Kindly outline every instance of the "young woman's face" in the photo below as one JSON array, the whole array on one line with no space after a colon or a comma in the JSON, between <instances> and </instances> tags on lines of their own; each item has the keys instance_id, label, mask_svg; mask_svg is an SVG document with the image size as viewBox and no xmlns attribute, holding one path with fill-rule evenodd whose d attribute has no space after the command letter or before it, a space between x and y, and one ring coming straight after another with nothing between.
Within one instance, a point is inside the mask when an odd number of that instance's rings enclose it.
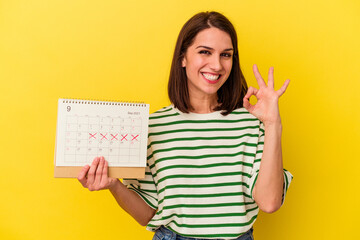
<instances>
[{"instance_id":1,"label":"young woman's face","mask_svg":"<svg viewBox=\"0 0 360 240\"><path fill-rule=\"evenodd\" d=\"M201 98L212 97L216 98L218 89L224 84L230 74L232 68L233 48L232 42L229 34L217 28L212 27L199 32L196 36L192 45L187 50L181 65L186 68L187 79L190 98Z\"/></svg>"}]
</instances>

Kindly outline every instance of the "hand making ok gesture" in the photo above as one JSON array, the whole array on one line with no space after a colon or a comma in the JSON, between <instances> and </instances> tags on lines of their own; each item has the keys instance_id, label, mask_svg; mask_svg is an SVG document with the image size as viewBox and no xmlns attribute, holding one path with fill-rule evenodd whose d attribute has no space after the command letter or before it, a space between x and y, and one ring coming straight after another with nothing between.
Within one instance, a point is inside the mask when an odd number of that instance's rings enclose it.
<instances>
[{"instance_id":1,"label":"hand making ok gesture","mask_svg":"<svg viewBox=\"0 0 360 240\"><path fill-rule=\"evenodd\" d=\"M249 87L248 91L243 99L243 106L252 114L265 124L263 125L281 123L278 104L278 100L281 95L285 92L290 81L288 78L279 90L275 91L274 86L274 79L273 74L274 68L270 67L268 75L268 84L267 86L260 73L255 63L253 66L253 71L258 83L259 89L253 87ZM257 103L254 105L250 104L249 99L253 94L257 99Z\"/></svg>"}]
</instances>

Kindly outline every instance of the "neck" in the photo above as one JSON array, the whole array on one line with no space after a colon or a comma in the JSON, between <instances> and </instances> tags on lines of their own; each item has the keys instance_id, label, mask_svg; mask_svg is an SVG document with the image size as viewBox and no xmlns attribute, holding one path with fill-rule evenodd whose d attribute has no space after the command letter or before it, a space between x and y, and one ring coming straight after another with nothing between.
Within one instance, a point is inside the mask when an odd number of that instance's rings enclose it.
<instances>
[{"instance_id":1,"label":"neck","mask_svg":"<svg viewBox=\"0 0 360 240\"><path fill-rule=\"evenodd\" d=\"M214 96L210 97L211 96L201 97L190 97L190 103L193 108L194 109L190 112L199 113L209 113L214 112L214 108L218 106L217 97L216 93Z\"/></svg>"}]
</instances>

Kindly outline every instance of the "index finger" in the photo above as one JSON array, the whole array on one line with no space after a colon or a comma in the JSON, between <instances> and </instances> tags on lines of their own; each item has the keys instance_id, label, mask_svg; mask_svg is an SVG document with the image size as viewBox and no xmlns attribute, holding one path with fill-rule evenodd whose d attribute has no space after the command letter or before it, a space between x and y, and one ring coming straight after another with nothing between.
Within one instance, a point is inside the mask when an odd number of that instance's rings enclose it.
<instances>
[{"instance_id":1,"label":"index finger","mask_svg":"<svg viewBox=\"0 0 360 240\"><path fill-rule=\"evenodd\" d=\"M259 88L264 87L266 87L266 85L260 73L256 64L254 64L253 67L253 71L258 83L259 87Z\"/></svg>"}]
</instances>

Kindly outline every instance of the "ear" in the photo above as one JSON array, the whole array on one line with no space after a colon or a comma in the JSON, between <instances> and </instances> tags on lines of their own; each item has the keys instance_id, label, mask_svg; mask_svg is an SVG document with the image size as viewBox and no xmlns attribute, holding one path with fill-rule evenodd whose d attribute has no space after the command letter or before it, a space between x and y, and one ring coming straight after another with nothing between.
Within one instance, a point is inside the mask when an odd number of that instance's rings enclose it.
<instances>
[{"instance_id":1,"label":"ear","mask_svg":"<svg viewBox=\"0 0 360 240\"><path fill-rule=\"evenodd\" d=\"M186 61L185 57L183 57L182 62L182 67L186 67Z\"/></svg>"}]
</instances>

